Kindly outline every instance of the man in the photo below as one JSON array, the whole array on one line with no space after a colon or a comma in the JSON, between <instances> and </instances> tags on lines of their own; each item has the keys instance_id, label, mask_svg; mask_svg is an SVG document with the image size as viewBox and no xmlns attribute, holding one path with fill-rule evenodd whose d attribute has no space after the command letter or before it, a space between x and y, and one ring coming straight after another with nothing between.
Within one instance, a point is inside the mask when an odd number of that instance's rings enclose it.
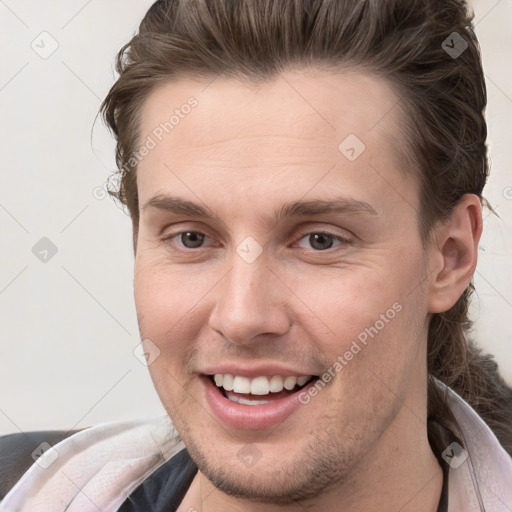
<instances>
[{"instance_id":1,"label":"man","mask_svg":"<svg viewBox=\"0 0 512 512\"><path fill-rule=\"evenodd\" d=\"M101 109L117 140L117 162L123 178L117 197L128 207L133 223L135 262L134 292L140 330L153 383L171 420L107 424L77 433L53 446L58 458L50 465L50 450L14 486L0 510L55 510L302 511L503 511L512 509L512 395L493 363L466 338L467 308L482 227L482 191L487 174L484 82L478 48L463 1L261 0L157 1L143 20L138 35L119 53L118 78Z\"/></svg>"}]
</instances>

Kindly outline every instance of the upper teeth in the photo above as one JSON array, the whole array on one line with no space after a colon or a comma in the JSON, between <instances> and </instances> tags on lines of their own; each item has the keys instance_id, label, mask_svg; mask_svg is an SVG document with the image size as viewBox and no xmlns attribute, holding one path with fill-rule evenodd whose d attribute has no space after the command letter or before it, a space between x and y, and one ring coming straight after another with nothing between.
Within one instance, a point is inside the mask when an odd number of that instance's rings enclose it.
<instances>
[{"instance_id":1,"label":"upper teeth","mask_svg":"<svg viewBox=\"0 0 512 512\"><path fill-rule=\"evenodd\" d=\"M227 391L233 391L237 393L260 395L265 395L282 391L283 389L292 390L297 384L302 387L312 376L286 376L286 377L275 375L271 377L261 376L251 379L241 376L234 376L230 374L215 374L214 379L217 386L222 387Z\"/></svg>"}]
</instances>

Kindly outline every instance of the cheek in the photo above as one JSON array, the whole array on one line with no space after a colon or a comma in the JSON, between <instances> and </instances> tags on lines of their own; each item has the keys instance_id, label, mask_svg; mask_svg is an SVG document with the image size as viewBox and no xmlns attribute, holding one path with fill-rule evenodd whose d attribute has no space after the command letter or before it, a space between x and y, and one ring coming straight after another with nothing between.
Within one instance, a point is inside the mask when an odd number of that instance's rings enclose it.
<instances>
[{"instance_id":1,"label":"cheek","mask_svg":"<svg viewBox=\"0 0 512 512\"><path fill-rule=\"evenodd\" d=\"M302 319L298 322L315 328L318 335L325 333L339 340L347 340L356 337L362 332L376 324L379 331L390 326L399 315L397 311L405 300L406 294L401 280L380 269L368 268L350 268L334 273L324 273L316 272L309 275L303 275L299 278L295 277L292 288L302 306L296 309L302 311Z\"/></svg>"},{"instance_id":2,"label":"cheek","mask_svg":"<svg viewBox=\"0 0 512 512\"><path fill-rule=\"evenodd\" d=\"M178 265L169 263L161 251L150 249L143 253L139 253L135 259L134 284L134 297L138 312L149 318L165 320L167 327L187 314L201 298L205 296L208 290L213 285L208 282L207 274L196 265Z\"/></svg>"},{"instance_id":3,"label":"cheek","mask_svg":"<svg viewBox=\"0 0 512 512\"><path fill-rule=\"evenodd\" d=\"M135 263L134 286L134 296L141 337L150 339L158 348L163 356L152 365L151 370L155 369L164 359L168 362L181 360L193 349L193 343L202 324L197 318L198 312L197 305L211 287L205 282L192 276L189 272L181 272L153 259L138 257Z\"/></svg>"},{"instance_id":4,"label":"cheek","mask_svg":"<svg viewBox=\"0 0 512 512\"><path fill-rule=\"evenodd\" d=\"M423 323L419 318L422 308L426 311L420 277L420 269L417 262L408 264L404 259L400 265L371 265L339 269L334 272L315 272L310 275L304 274L299 278L295 277L291 288L302 301L297 301L296 322L305 330L321 352L322 359L332 366L338 362L333 372L346 374L342 379L361 385L373 387L375 383L375 373L386 382L393 383L413 364L422 335Z\"/></svg>"},{"instance_id":5,"label":"cheek","mask_svg":"<svg viewBox=\"0 0 512 512\"><path fill-rule=\"evenodd\" d=\"M192 283L189 277L152 258L145 258L138 256L135 263L134 284L134 296L141 339L150 340L152 349L157 356L148 367L155 389L168 413L178 421L185 406L184 414L190 414L186 390L190 385L186 365L191 360L195 347L194 342L198 337L198 322L192 322L194 307L198 300L197 294L205 295L197 284Z\"/></svg>"}]
</instances>

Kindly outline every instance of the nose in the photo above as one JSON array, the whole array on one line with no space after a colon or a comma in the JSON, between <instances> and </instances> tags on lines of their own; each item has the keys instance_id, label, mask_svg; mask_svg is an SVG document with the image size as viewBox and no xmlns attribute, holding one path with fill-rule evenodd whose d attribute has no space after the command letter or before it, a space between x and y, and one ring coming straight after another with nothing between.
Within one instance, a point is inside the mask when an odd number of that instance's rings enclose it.
<instances>
[{"instance_id":1,"label":"nose","mask_svg":"<svg viewBox=\"0 0 512 512\"><path fill-rule=\"evenodd\" d=\"M211 313L209 323L210 327L228 341L238 345L248 345L254 342L262 336L275 338L286 333L291 325L289 308L290 300L290 293L267 265L263 256L254 262L248 263L236 255L233 259L231 268L216 287L215 306Z\"/></svg>"}]
</instances>

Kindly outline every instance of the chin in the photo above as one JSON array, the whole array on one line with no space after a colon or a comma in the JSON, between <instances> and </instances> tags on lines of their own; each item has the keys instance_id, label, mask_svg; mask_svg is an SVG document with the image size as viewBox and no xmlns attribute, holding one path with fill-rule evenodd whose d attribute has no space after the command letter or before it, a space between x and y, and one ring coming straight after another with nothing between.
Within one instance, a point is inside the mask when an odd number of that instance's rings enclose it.
<instances>
[{"instance_id":1,"label":"chin","mask_svg":"<svg viewBox=\"0 0 512 512\"><path fill-rule=\"evenodd\" d=\"M352 469L345 462L350 458L345 454L336 454L333 448L332 441L317 439L313 442L314 446L308 446L299 453L291 453L291 449L300 450L296 443L290 443L290 450L281 444L280 455L269 445L262 447L259 460L257 457L244 463L240 455L244 447L256 445L231 444L229 448L218 444L219 450L211 449L212 445L199 446L190 436L190 431L182 437L191 456L202 474L220 491L235 498L255 502L282 505L287 505L313 498L324 493L331 487L340 486Z\"/></svg>"}]
</instances>

